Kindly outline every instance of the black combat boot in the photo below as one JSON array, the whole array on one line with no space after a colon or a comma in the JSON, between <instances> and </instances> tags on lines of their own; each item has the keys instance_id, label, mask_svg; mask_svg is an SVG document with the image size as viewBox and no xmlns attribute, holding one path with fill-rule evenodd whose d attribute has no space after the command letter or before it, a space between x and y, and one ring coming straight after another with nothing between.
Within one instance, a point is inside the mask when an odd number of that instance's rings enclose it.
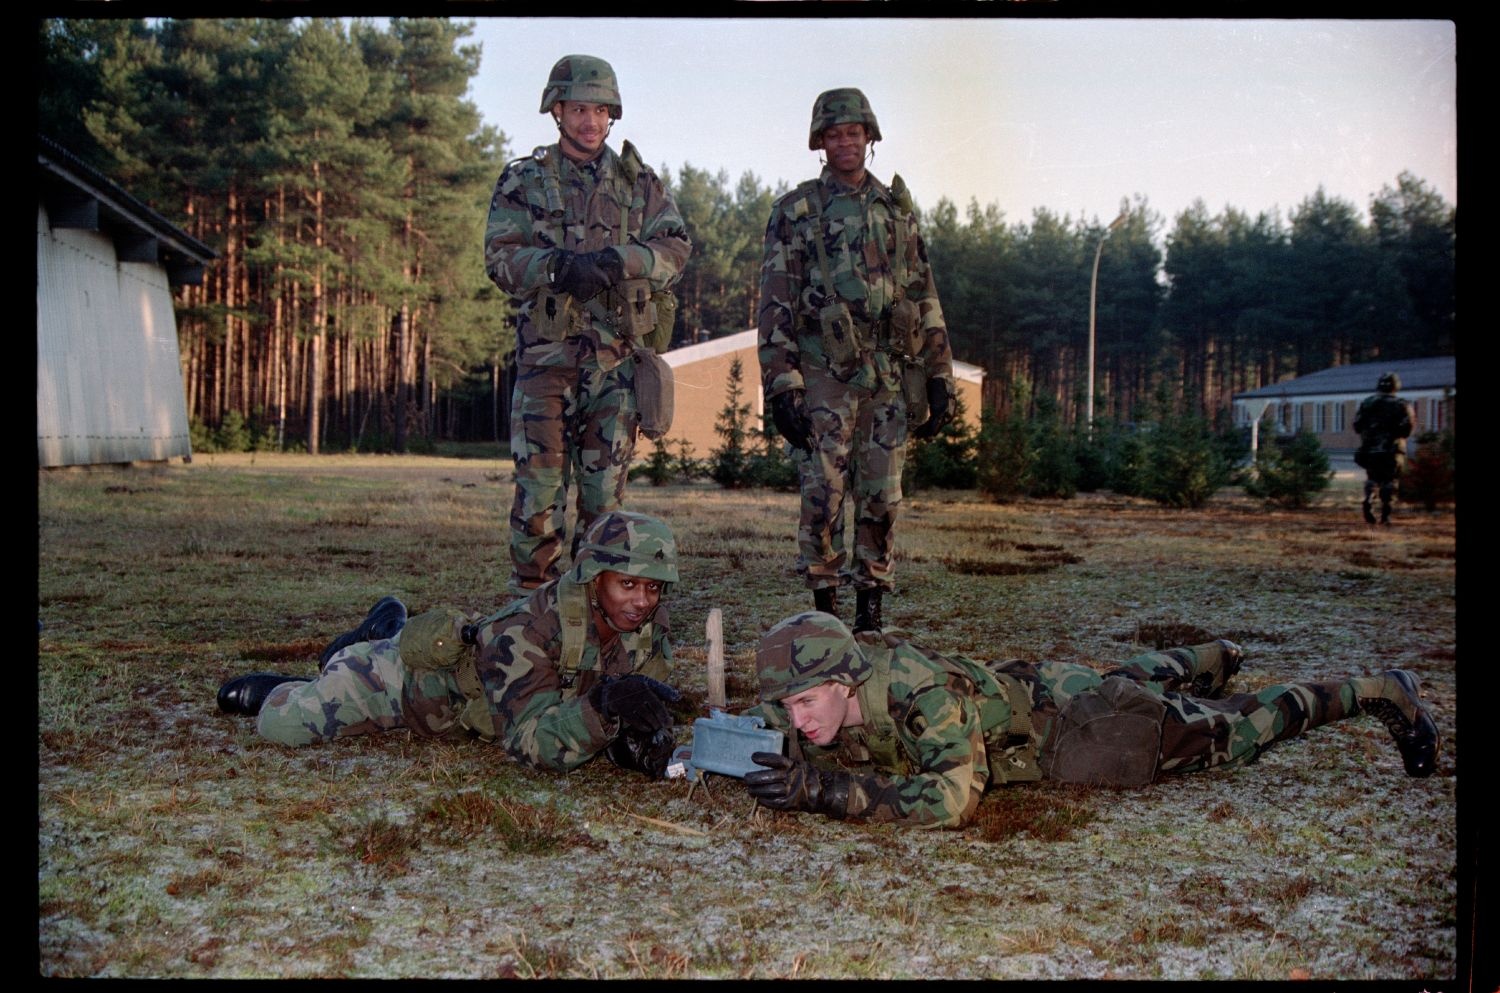
<instances>
[{"instance_id":1,"label":"black combat boot","mask_svg":"<svg viewBox=\"0 0 1500 993\"><path fill-rule=\"evenodd\" d=\"M258 672L230 679L221 686L217 695L218 708L223 712L233 714L258 715L266 699L276 687L288 683L313 681L307 677L289 677L274 673Z\"/></svg>"},{"instance_id":2,"label":"black combat boot","mask_svg":"<svg viewBox=\"0 0 1500 993\"><path fill-rule=\"evenodd\" d=\"M334 654L349 645L392 637L401 630L407 619L407 612L404 604L395 597L387 596L377 602L357 627L334 638L321 653L319 659L319 672L323 671Z\"/></svg>"},{"instance_id":3,"label":"black combat boot","mask_svg":"<svg viewBox=\"0 0 1500 993\"><path fill-rule=\"evenodd\" d=\"M864 631L880 631L882 627L881 608L882 590L877 587L858 590L853 632L858 633Z\"/></svg>"},{"instance_id":4,"label":"black combat boot","mask_svg":"<svg viewBox=\"0 0 1500 993\"><path fill-rule=\"evenodd\" d=\"M814 589L814 596L815 610L832 615L837 617L837 587L832 586Z\"/></svg>"},{"instance_id":5,"label":"black combat boot","mask_svg":"<svg viewBox=\"0 0 1500 993\"><path fill-rule=\"evenodd\" d=\"M1360 709L1380 720L1395 739L1408 775L1414 777L1429 777L1436 771L1436 759L1440 746L1440 737L1429 710L1421 700L1420 685L1415 676L1403 670L1389 670L1377 676L1352 679Z\"/></svg>"},{"instance_id":6,"label":"black combat boot","mask_svg":"<svg viewBox=\"0 0 1500 993\"><path fill-rule=\"evenodd\" d=\"M1376 524L1376 518L1373 512L1372 502L1375 494L1375 485L1372 481L1367 481L1363 493L1362 512L1364 521L1368 524Z\"/></svg>"}]
</instances>

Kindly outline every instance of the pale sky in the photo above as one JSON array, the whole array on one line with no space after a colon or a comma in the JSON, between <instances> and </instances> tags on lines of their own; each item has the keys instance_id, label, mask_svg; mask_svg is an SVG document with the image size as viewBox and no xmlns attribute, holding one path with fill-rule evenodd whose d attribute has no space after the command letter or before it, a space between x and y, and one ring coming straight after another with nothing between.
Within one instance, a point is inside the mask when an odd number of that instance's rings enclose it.
<instances>
[{"instance_id":1,"label":"pale sky","mask_svg":"<svg viewBox=\"0 0 1500 993\"><path fill-rule=\"evenodd\" d=\"M1284 218L1319 186L1366 212L1371 196L1408 169L1457 205L1456 27L1442 20L1308 20L752 18L481 18L470 40L483 43L482 65L469 94L486 120L506 133L514 156L555 140L555 126L537 110L551 64L567 53L597 54L611 63L619 76L625 110L609 141L631 140L650 165L726 170L733 185L747 169L769 186L816 176L820 159L805 146L812 102L821 90L854 85L867 93L883 133L870 169L883 180L899 171L924 211L946 196L964 209L971 198L1000 207L1008 223L1029 222L1036 207L1108 223L1124 198L1142 194L1168 224L1197 197L1215 214L1228 205L1253 214L1278 208Z\"/></svg>"}]
</instances>

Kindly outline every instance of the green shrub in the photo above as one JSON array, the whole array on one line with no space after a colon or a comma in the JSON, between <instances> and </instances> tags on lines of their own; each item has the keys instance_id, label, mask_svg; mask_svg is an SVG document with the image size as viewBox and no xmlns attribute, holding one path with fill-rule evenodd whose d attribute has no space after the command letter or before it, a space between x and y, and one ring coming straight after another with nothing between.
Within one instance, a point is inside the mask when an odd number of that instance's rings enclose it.
<instances>
[{"instance_id":1,"label":"green shrub","mask_svg":"<svg viewBox=\"0 0 1500 993\"><path fill-rule=\"evenodd\" d=\"M1456 501L1454 431L1449 430L1442 432L1425 432L1417 438L1417 450L1410 460L1400 482L1401 499L1422 504L1427 510L1434 510L1439 503L1452 503Z\"/></svg>"},{"instance_id":2,"label":"green shrub","mask_svg":"<svg viewBox=\"0 0 1500 993\"><path fill-rule=\"evenodd\" d=\"M1026 494L1035 497L1072 498L1077 492L1078 464L1072 435L1062 423L1057 401L1050 394L1037 397L1035 405L1036 410L1029 426L1031 457L1025 484Z\"/></svg>"},{"instance_id":3,"label":"green shrub","mask_svg":"<svg viewBox=\"0 0 1500 993\"><path fill-rule=\"evenodd\" d=\"M725 488L739 488L748 485L746 474L750 453L747 444L749 436L748 422L751 415L751 406L744 401L744 380L741 360L737 358L732 361L727 387L727 403L716 418L715 431L722 440L722 444L710 453L708 472L710 478Z\"/></svg>"},{"instance_id":4,"label":"green shrub","mask_svg":"<svg viewBox=\"0 0 1500 993\"><path fill-rule=\"evenodd\" d=\"M987 410L983 414L977 446L976 482L981 491L995 501L1006 502L1023 495L1026 489L1032 455L1028 427L1021 410L1022 405L1018 399L1007 416L1001 417Z\"/></svg>"},{"instance_id":5,"label":"green shrub","mask_svg":"<svg viewBox=\"0 0 1500 993\"><path fill-rule=\"evenodd\" d=\"M631 479L643 476L648 479L652 486L661 486L672 481L676 473L675 461L666 443L665 438L657 438L654 443L651 454L645 464L631 469L629 474Z\"/></svg>"},{"instance_id":6,"label":"green shrub","mask_svg":"<svg viewBox=\"0 0 1500 993\"><path fill-rule=\"evenodd\" d=\"M1262 449L1243 481L1244 490L1253 497L1260 498L1288 509L1298 509L1308 506L1322 490L1327 488L1333 476L1328 456L1314 434L1300 429L1294 436L1275 439L1273 444Z\"/></svg>"},{"instance_id":7,"label":"green shrub","mask_svg":"<svg viewBox=\"0 0 1500 993\"><path fill-rule=\"evenodd\" d=\"M1170 507L1199 508L1220 488L1230 481L1233 463L1225 455L1227 447L1212 431L1206 419L1196 415L1168 413L1148 431L1144 439L1144 460L1140 475L1140 494Z\"/></svg>"},{"instance_id":8,"label":"green shrub","mask_svg":"<svg viewBox=\"0 0 1500 993\"><path fill-rule=\"evenodd\" d=\"M966 409L961 397L955 397L954 417L932 438L910 438L903 470L903 490L928 488L967 489L975 487L977 480L975 457L978 445L978 434L966 419Z\"/></svg>"},{"instance_id":9,"label":"green shrub","mask_svg":"<svg viewBox=\"0 0 1500 993\"><path fill-rule=\"evenodd\" d=\"M253 442L252 431L244 416L238 410L232 409L224 414L216 434L217 450L224 452L246 452L251 450Z\"/></svg>"}]
</instances>

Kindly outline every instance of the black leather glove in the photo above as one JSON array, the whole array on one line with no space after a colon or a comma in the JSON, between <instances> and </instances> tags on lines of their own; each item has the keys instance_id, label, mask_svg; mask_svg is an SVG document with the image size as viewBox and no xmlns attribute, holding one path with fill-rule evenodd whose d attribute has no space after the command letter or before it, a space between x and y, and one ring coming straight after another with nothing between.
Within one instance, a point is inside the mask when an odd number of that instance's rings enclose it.
<instances>
[{"instance_id":1,"label":"black leather glove","mask_svg":"<svg viewBox=\"0 0 1500 993\"><path fill-rule=\"evenodd\" d=\"M846 816L851 781L849 773L818 770L805 761L794 760L776 753L756 752L751 755L752 762L769 768L748 773L743 777L750 793L759 804L775 810L803 810L841 819Z\"/></svg>"},{"instance_id":2,"label":"black leather glove","mask_svg":"<svg viewBox=\"0 0 1500 993\"><path fill-rule=\"evenodd\" d=\"M805 392L801 390L790 390L772 397L772 410L773 420L780 434L795 447L812 453L812 423L805 404Z\"/></svg>"},{"instance_id":3,"label":"black leather glove","mask_svg":"<svg viewBox=\"0 0 1500 993\"><path fill-rule=\"evenodd\" d=\"M608 720L620 720L622 727L650 734L665 728L669 730L673 722L665 704L680 700L680 693L672 687L640 674L632 674L617 678L603 678L589 692L589 701Z\"/></svg>"},{"instance_id":4,"label":"black leather glove","mask_svg":"<svg viewBox=\"0 0 1500 993\"><path fill-rule=\"evenodd\" d=\"M673 729L668 727L649 734L626 728L609 744L605 753L610 760L619 767L638 771L653 779L665 778L666 770L676 745Z\"/></svg>"},{"instance_id":5,"label":"black leather glove","mask_svg":"<svg viewBox=\"0 0 1500 993\"><path fill-rule=\"evenodd\" d=\"M954 410L953 397L946 380L939 377L934 377L927 380L926 387L929 409L929 416L926 422L912 432L915 437L924 439L933 437L951 420Z\"/></svg>"},{"instance_id":6,"label":"black leather glove","mask_svg":"<svg viewBox=\"0 0 1500 993\"><path fill-rule=\"evenodd\" d=\"M585 257L593 263L605 276L608 281L607 285L614 285L620 282L624 277L624 259L618 252L606 249L590 253Z\"/></svg>"},{"instance_id":7,"label":"black leather glove","mask_svg":"<svg viewBox=\"0 0 1500 993\"><path fill-rule=\"evenodd\" d=\"M612 283L608 275L601 266L594 253L577 254L560 249L554 256L549 269L549 285L555 291L567 294L580 301L591 299ZM616 253L608 253L618 259Z\"/></svg>"}]
</instances>

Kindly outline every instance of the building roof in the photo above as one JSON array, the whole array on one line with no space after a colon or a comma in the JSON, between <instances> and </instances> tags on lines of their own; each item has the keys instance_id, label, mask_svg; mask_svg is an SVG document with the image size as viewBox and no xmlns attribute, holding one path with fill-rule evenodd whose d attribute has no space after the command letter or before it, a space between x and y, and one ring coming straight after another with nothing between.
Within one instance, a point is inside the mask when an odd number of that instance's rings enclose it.
<instances>
[{"instance_id":1,"label":"building roof","mask_svg":"<svg viewBox=\"0 0 1500 993\"><path fill-rule=\"evenodd\" d=\"M758 332L755 327L741 332L703 342L677 348L664 353L662 357L670 367L676 368L695 362L744 349L758 347ZM982 383L985 373L981 367L960 361L953 360L954 378L978 384Z\"/></svg>"},{"instance_id":2,"label":"building roof","mask_svg":"<svg viewBox=\"0 0 1500 993\"><path fill-rule=\"evenodd\" d=\"M1233 395L1233 400L1274 399L1296 396L1345 394L1362 397L1375 391L1378 379L1387 372L1395 372L1400 379L1402 392L1421 390L1439 390L1456 387L1456 358L1452 356L1433 357L1360 363L1334 367Z\"/></svg>"},{"instance_id":3,"label":"building roof","mask_svg":"<svg viewBox=\"0 0 1500 993\"><path fill-rule=\"evenodd\" d=\"M204 264L218 256L214 250L196 239L140 201L52 139L38 133L37 173L40 197L45 201L53 227L77 227L108 232L115 237L121 261L158 262L166 268L172 285L200 282Z\"/></svg>"}]
</instances>

